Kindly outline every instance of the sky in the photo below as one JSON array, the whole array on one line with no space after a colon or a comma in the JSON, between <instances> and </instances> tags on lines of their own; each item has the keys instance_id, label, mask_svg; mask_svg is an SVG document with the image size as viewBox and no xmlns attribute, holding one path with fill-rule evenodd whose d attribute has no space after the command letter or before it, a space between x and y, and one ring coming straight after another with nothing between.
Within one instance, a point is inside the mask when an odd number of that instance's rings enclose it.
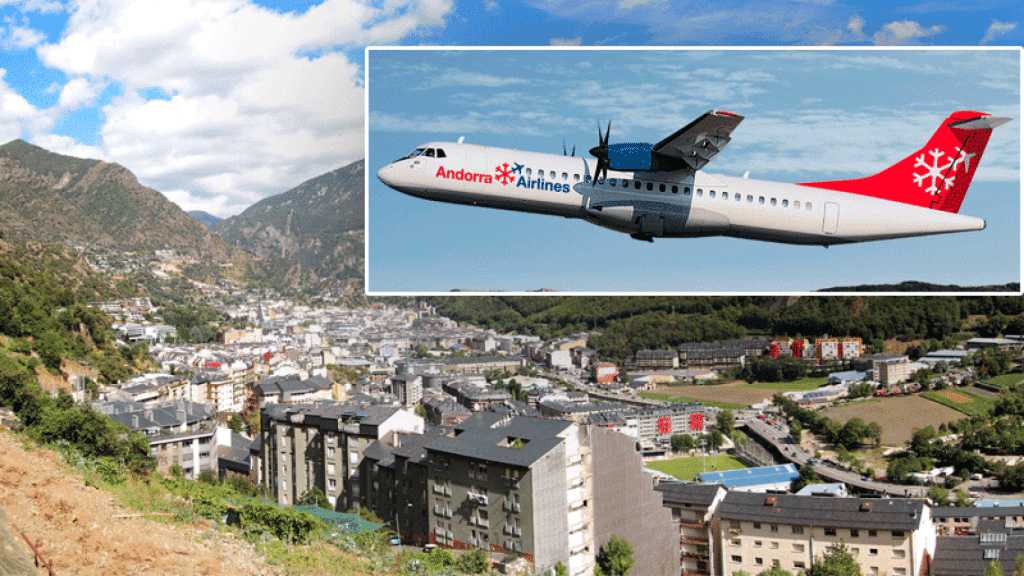
<instances>
[{"instance_id":1,"label":"sky","mask_svg":"<svg viewBox=\"0 0 1024 576\"><path fill-rule=\"evenodd\" d=\"M57 153L120 163L187 211L200 209L221 217L236 214L260 199L289 190L304 181L365 157L365 46L648 46L796 45L879 46L1021 46L1021 12L1016 1L897 0L884 3L862 0L587 0L325 0L320 2L228 0L0 0L0 144L19 138ZM612 116L610 108L567 120L588 126ZM622 127L655 138L637 122L622 118ZM771 91L774 87L750 78L753 88ZM611 97L599 90L590 98L596 102ZM684 116L703 111L687 105ZM643 268L614 274L644 274Z\"/></svg>"},{"instance_id":2,"label":"sky","mask_svg":"<svg viewBox=\"0 0 1024 576\"><path fill-rule=\"evenodd\" d=\"M828 287L915 281L976 286L1020 280L1020 49L886 49L882 48L738 50L709 49L685 50L604 48L529 50L371 50L368 57L368 276L370 292L444 292L453 289L527 291L549 289L578 293L801 293ZM597 144L597 124L612 121L611 142L657 142L711 108L745 115L728 145L703 171L780 182L836 180L872 175L920 149L951 111L972 110L1018 119L995 130L960 212L987 220L985 231L830 247L785 245L728 238L656 239L652 245L580 220L431 202L392 191L373 175L381 167L428 141L454 141L559 154L564 143L582 154Z\"/></svg>"}]
</instances>

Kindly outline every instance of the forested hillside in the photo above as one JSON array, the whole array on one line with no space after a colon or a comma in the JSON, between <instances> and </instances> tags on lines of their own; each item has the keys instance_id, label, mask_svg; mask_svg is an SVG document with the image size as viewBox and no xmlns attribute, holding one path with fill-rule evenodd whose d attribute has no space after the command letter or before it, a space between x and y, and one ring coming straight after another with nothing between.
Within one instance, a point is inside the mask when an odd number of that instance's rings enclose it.
<instances>
[{"instance_id":1,"label":"forested hillside","mask_svg":"<svg viewBox=\"0 0 1024 576\"><path fill-rule=\"evenodd\" d=\"M941 340L960 330L968 316L982 315L990 318L977 329L983 335L1024 332L1024 318L1014 318L1024 312L1024 298L1018 296L996 297L871 297L849 296L793 297L758 296L692 297L516 297L495 296L467 298L430 297L425 299L440 315L501 332L522 332L546 337L582 331L601 331L591 342L605 358L620 360L641 349L674 347L683 342L719 340L755 334L816 337L822 335L859 337L876 350L881 350L882 341L900 336Z\"/></svg>"}]
</instances>

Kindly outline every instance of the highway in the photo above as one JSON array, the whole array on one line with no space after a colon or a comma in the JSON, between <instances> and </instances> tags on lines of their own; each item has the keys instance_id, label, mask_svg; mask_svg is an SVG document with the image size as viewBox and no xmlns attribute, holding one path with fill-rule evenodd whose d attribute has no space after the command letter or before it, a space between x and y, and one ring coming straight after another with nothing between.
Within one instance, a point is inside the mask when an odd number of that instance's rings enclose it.
<instances>
[{"instance_id":1,"label":"highway","mask_svg":"<svg viewBox=\"0 0 1024 576\"><path fill-rule=\"evenodd\" d=\"M803 451L790 437L788 426L783 422L776 421L774 426L754 417L736 421L737 428L743 426L750 434L760 438L773 447L778 454L799 467L807 464L812 460L812 456ZM838 467L827 462L816 462L812 468L825 480L833 482L841 482L859 489L896 497L927 497L927 487L894 485L867 479L856 473Z\"/></svg>"}]
</instances>

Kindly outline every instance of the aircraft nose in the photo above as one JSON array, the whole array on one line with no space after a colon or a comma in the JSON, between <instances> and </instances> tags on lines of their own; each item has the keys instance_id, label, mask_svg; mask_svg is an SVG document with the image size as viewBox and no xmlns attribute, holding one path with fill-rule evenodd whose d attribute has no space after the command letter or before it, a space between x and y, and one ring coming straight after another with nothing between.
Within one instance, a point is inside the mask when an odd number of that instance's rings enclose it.
<instances>
[{"instance_id":1,"label":"aircraft nose","mask_svg":"<svg viewBox=\"0 0 1024 576\"><path fill-rule=\"evenodd\" d=\"M391 166L387 165L378 170L377 175L378 179L385 184L390 186L392 183L391 179L389 176Z\"/></svg>"}]
</instances>

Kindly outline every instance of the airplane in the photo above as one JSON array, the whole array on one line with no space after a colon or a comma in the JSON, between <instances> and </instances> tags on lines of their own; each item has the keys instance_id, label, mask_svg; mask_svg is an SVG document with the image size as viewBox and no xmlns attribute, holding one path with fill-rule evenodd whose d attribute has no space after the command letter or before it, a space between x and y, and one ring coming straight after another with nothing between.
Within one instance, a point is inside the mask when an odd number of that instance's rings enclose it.
<instances>
[{"instance_id":1,"label":"airplane","mask_svg":"<svg viewBox=\"0 0 1024 576\"><path fill-rule=\"evenodd\" d=\"M457 142L430 142L417 147L412 153L381 168L376 176L389 187L415 197L444 202L576 218L631 235L634 239L653 242L655 238L683 238L722 236L800 245L830 245L979 230L986 228L985 220L958 213L993 129L1011 119L978 112L960 110L949 115L922 148L877 174L857 179L789 184L707 173L702 169L721 152L744 117L730 112L712 109L656 144L642 143L609 144L611 122L603 135L598 127L599 145L589 151L596 161L567 155L548 154L469 144L461 136Z\"/></svg>"}]
</instances>

